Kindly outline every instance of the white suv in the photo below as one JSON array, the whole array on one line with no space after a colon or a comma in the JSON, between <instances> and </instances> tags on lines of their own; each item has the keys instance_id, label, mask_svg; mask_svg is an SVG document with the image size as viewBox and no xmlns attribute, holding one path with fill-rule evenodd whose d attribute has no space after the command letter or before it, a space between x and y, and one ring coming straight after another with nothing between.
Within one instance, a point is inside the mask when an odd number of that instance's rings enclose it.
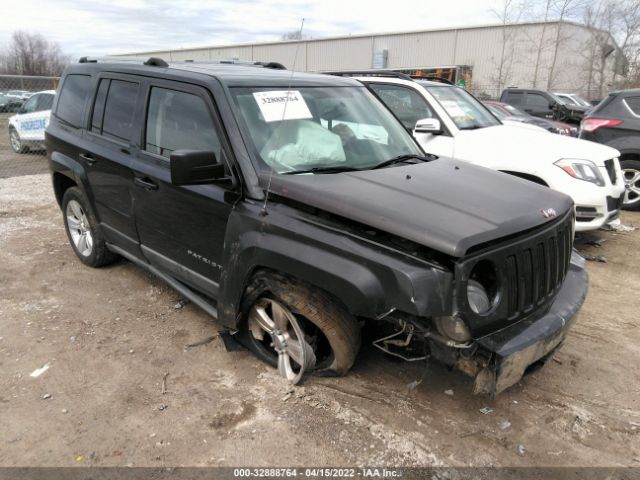
<instances>
[{"instance_id":1,"label":"white suv","mask_svg":"<svg viewBox=\"0 0 640 480\"><path fill-rule=\"evenodd\" d=\"M55 94L55 90L47 90L31 95L17 113L9 119L9 135L12 148L16 153L25 153L31 148L39 150L44 150L44 138L45 130L48 125Z\"/></svg>"},{"instance_id":2,"label":"white suv","mask_svg":"<svg viewBox=\"0 0 640 480\"><path fill-rule=\"evenodd\" d=\"M542 130L528 129L502 123L479 101L464 89L443 83L416 79L397 73L349 72L336 74L350 75L364 83L375 95L379 97L414 136L426 152L466 161L510 174L548 186L571 196L576 206L576 231L583 231L597 229L617 219L625 187L618 159L620 153L615 149L591 142L553 134Z\"/></svg>"}]
</instances>

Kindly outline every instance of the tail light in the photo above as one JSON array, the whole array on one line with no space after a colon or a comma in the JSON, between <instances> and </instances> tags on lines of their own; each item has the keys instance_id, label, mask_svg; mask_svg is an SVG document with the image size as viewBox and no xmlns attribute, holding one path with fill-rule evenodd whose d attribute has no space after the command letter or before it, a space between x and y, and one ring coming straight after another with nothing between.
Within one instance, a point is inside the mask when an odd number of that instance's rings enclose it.
<instances>
[{"instance_id":1,"label":"tail light","mask_svg":"<svg viewBox=\"0 0 640 480\"><path fill-rule=\"evenodd\" d=\"M602 127L613 127L621 125L623 122L620 120L612 119L592 118L588 118L581 121L581 129L586 132L590 132L591 133Z\"/></svg>"}]
</instances>

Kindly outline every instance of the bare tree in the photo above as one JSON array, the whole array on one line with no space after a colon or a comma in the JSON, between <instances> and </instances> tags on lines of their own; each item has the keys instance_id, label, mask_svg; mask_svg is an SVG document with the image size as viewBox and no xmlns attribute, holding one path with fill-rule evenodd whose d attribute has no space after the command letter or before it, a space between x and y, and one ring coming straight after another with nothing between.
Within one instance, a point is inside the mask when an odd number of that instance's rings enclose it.
<instances>
[{"instance_id":1,"label":"bare tree","mask_svg":"<svg viewBox=\"0 0 640 480\"><path fill-rule=\"evenodd\" d=\"M541 64L541 60L543 53L546 48L547 41L546 36L548 26L548 22L550 17L551 12L552 0L544 0L544 6L543 23L541 35L537 40L536 51L536 58L534 67L533 88L537 88L538 84L538 78Z\"/></svg>"},{"instance_id":2,"label":"bare tree","mask_svg":"<svg viewBox=\"0 0 640 480\"><path fill-rule=\"evenodd\" d=\"M502 25L501 32L501 48L499 58L494 59L496 69L493 82L496 86L498 93L510 82L515 56L515 44L519 30L511 25L519 22L527 11L529 6L528 0L501 0L497 8L492 9L493 14L498 18Z\"/></svg>"},{"instance_id":3,"label":"bare tree","mask_svg":"<svg viewBox=\"0 0 640 480\"><path fill-rule=\"evenodd\" d=\"M34 34L22 31L14 31L8 46L0 58L0 72L7 74L42 76L59 76L70 60L68 56L64 55L60 46L57 42L50 41L39 34Z\"/></svg>"},{"instance_id":4,"label":"bare tree","mask_svg":"<svg viewBox=\"0 0 640 480\"><path fill-rule=\"evenodd\" d=\"M562 32L563 22L575 15L582 4L582 0L553 0L552 5L552 12L556 20L557 20L555 36L553 44L553 53L548 76L546 89L551 90L558 72L556 71L559 51L562 45L568 38Z\"/></svg>"}]
</instances>

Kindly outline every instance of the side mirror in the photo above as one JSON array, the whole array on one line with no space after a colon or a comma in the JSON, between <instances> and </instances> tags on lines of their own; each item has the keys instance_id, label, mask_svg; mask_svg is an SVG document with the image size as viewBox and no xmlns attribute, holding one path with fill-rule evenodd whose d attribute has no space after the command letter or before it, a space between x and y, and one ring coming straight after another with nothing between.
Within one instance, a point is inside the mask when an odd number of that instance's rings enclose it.
<instances>
[{"instance_id":1,"label":"side mirror","mask_svg":"<svg viewBox=\"0 0 640 480\"><path fill-rule=\"evenodd\" d=\"M176 150L170 156L170 163L171 183L174 185L190 185L214 183L227 182L231 183L231 178L226 176L225 168L223 164L218 162L213 151L188 150Z\"/></svg>"},{"instance_id":2,"label":"side mirror","mask_svg":"<svg viewBox=\"0 0 640 480\"><path fill-rule=\"evenodd\" d=\"M443 133L439 119L429 118L425 118L417 121L413 132L414 134L419 133L426 133L436 135L442 134Z\"/></svg>"},{"instance_id":3,"label":"side mirror","mask_svg":"<svg viewBox=\"0 0 640 480\"><path fill-rule=\"evenodd\" d=\"M21 114L27 113L26 112L26 111L24 107L20 107L17 111L16 113Z\"/></svg>"}]
</instances>

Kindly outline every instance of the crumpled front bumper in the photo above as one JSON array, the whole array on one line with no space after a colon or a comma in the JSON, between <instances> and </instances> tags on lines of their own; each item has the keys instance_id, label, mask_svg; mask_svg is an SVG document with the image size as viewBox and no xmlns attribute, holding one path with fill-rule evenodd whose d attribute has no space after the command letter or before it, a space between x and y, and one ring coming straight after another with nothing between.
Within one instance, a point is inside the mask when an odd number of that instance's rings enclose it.
<instances>
[{"instance_id":1,"label":"crumpled front bumper","mask_svg":"<svg viewBox=\"0 0 640 480\"><path fill-rule=\"evenodd\" d=\"M492 359L488 365L477 374L474 386L474 393L497 394L519 381L531 366L544 363L562 343L569 329L575 320L575 316L584 302L588 288L588 275L584 268L585 260L575 250L572 255L568 273L561 289L547 313L543 317L533 320L525 319L512 326L490 335L477 339L479 346L491 354Z\"/></svg>"}]
</instances>

